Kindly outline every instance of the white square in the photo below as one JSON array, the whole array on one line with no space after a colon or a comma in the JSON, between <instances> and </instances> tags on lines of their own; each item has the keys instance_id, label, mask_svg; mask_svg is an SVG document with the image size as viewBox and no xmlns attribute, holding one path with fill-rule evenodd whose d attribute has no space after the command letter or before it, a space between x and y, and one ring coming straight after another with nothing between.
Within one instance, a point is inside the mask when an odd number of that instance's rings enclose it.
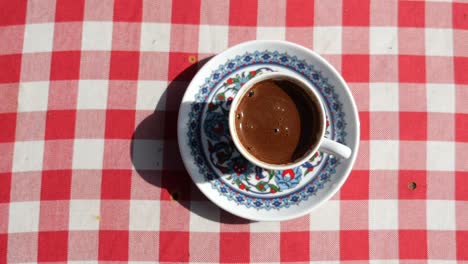
<instances>
[{"instance_id":1,"label":"white square","mask_svg":"<svg viewBox=\"0 0 468 264\"><path fill-rule=\"evenodd\" d=\"M13 172L32 171L38 171L42 170L43 159L44 149L44 141L19 141L14 143L14 151L13 168Z\"/></svg>"},{"instance_id":2,"label":"white square","mask_svg":"<svg viewBox=\"0 0 468 264\"><path fill-rule=\"evenodd\" d=\"M167 81L138 81L137 93L136 108L138 110L154 110L165 111L166 99L165 93L167 88Z\"/></svg>"},{"instance_id":3,"label":"white square","mask_svg":"<svg viewBox=\"0 0 468 264\"><path fill-rule=\"evenodd\" d=\"M451 200L427 200L426 202L427 230L456 230L455 215L455 201Z\"/></svg>"},{"instance_id":4,"label":"white square","mask_svg":"<svg viewBox=\"0 0 468 264\"><path fill-rule=\"evenodd\" d=\"M199 34L198 53L218 53L228 48L228 26L219 26L203 25L199 25Z\"/></svg>"},{"instance_id":5,"label":"white square","mask_svg":"<svg viewBox=\"0 0 468 264\"><path fill-rule=\"evenodd\" d=\"M281 230L281 226L280 222L274 221L270 221L264 222L261 221L257 222L252 222L250 225L250 232L259 232L257 233L266 232L280 232Z\"/></svg>"},{"instance_id":6,"label":"white square","mask_svg":"<svg viewBox=\"0 0 468 264\"><path fill-rule=\"evenodd\" d=\"M211 202L191 202L190 209L190 232L220 232L220 226L219 222L220 212L219 208Z\"/></svg>"},{"instance_id":7,"label":"white square","mask_svg":"<svg viewBox=\"0 0 468 264\"><path fill-rule=\"evenodd\" d=\"M371 111L398 111L399 107L399 92L398 83L369 83L370 93L370 101L369 106Z\"/></svg>"},{"instance_id":8,"label":"white square","mask_svg":"<svg viewBox=\"0 0 468 264\"><path fill-rule=\"evenodd\" d=\"M44 52L48 52L52 51L53 45L54 27L54 23L41 23L39 24L26 24L25 28L23 49L23 53Z\"/></svg>"},{"instance_id":9,"label":"white square","mask_svg":"<svg viewBox=\"0 0 468 264\"><path fill-rule=\"evenodd\" d=\"M398 200L369 200L369 230L394 230L398 229Z\"/></svg>"},{"instance_id":10,"label":"white square","mask_svg":"<svg viewBox=\"0 0 468 264\"><path fill-rule=\"evenodd\" d=\"M18 103L18 112L41 111L46 111L48 103L49 81L43 81L41 82L21 82L19 86Z\"/></svg>"},{"instance_id":11,"label":"white square","mask_svg":"<svg viewBox=\"0 0 468 264\"><path fill-rule=\"evenodd\" d=\"M159 140L133 140L133 147L132 152L133 156L133 164L136 170L158 170L162 168L163 154L163 143Z\"/></svg>"},{"instance_id":12,"label":"white square","mask_svg":"<svg viewBox=\"0 0 468 264\"><path fill-rule=\"evenodd\" d=\"M376 259L374 260L369 260L369 264L398 264L400 263L399 260L380 259Z\"/></svg>"},{"instance_id":13,"label":"white square","mask_svg":"<svg viewBox=\"0 0 468 264\"><path fill-rule=\"evenodd\" d=\"M455 146L454 142L438 141L427 141L427 162L426 164L427 170L440 171L453 171L455 167L454 165L455 155Z\"/></svg>"},{"instance_id":14,"label":"white square","mask_svg":"<svg viewBox=\"0 0 468 264\"><path fill-rule=\"evenodd\" d=\"M370 45L370 54L398 54L398 28L394 27L371 27L369 33Z\"/></svg>"},{"instance_id":15,"label":"white square","mask_svg":"<svg viewBox=\"0 0 468 264\"><path fill-rule=\"evenodd\" d=\"M342 48L342 27L314 27L313 44L313 48L317 53L322 54L341 54Z\"/></svg>"},{"instance_id":16,"label":"white square","mask_svg":"<svg viewBox=\"0 0 468 264\"><path fill-rule=\"evenodd\" d=\"M257 27L257 33L256 31L257 39L258 40L284 40L286 32L285 31L285 27Z\"/></svg>"},{"instance_id":17,"label":"white square","mask_svg":"<svg viewBox=\"0 0 468 264\"><path fill-rule=\"evenodd\" d=\"M167 23L142 23L141 31L141 35L140 50L143 51L151 51L170 52L170 47L171 25Z\"/></svg>"},{"instance_id":18,"label":"white square","mask_svg":"<svg viewBox=\"0 0 468 264\"><path fill-rule=\"evenodd\" d=\"M98 230L100 221L100 200L70 200L69 227L70 230Z\"/></svg>"},{"instance_id":19,"label":"white square","mask_svg":"<svg viewBox=\"0 0 468 264\"><path fill-rule=\"evenodd\" d=\"M426 55L437 56L453 56L453 30L445 28L425 28L425 39Z\"/></svg>"},{"instance_id":20,"label":"white square","mask_svg":"<svg viewBox=\"0 0 468 264\"><path fill-rule=\"evenodd\" d=\"M73 169L102 169L103 164L104 146L104 140L100 139L74 139L73 160Z\"/></svg>"},{"instance_id":21,"label":"white square","mask_svg":"<svg viewBox=\"0 0 468 264\"><path fill-rule=\"evenodd\" d=\"M80 80L78 87L78 94L77 105L78 109L106 109L107 105L108 89L108 80Z\"/></svg>"},{"instance_id":22,"label":"white square","mask_svg":"<svg viewBox=\"0 0 468 264\"><path fill-rule=\"evenodd\" d=\"M310 230L322 231L329 230L340 230L340 206L339 201L333 200L329 200L320 207L314 211L310 215Z\"/></svg>"},{"instance_id":23,"label":"white square","mask_svg":"<svg viewBox=\"0 0 468 264\"><path fill-rule=\"evenodd\" d=\"M428 264L454 264L461 263L455 260L446 260L434 259L436 260L432 259L428 259ZM441 0L437 0L439 1Z\"/></svg>"},{"instance_id":24,"label":"white square","mask_svg":"<svg viewBox=\"0 0 468 264\"><path fill-rule=\"evenodd\" d=\"M101 21L97 22L83 22L82 43L82 50L103 50L110 51L112 46L112 37L113 27L112 22L104 22Z\"/></svg>"},{"instance_id":25,"label":"white square","mask_svg":"<svg viewBox=\"0 0 468 264\"><path fill-rule=\"evenodd\" d=\"M154 200L131 200L130 205L130 220L129 226L131 231L159 231L160 223L160 201Z\"/></svg>"},{"instance_id":26,"label":"white square","mask_svg":"<svg viewBox=\"0 0 468 264\"><path fill-rule=\"evenodd\" d=\"M452 84L429 84L429 82L426 86L427 104L427 108L428 112L433 112L454 113L455 111L455 86Z\"/></svg>"},{"instance_id":27,"label":"white square","mask_svg":"<svg viewBox=\"0 0 468 264\"><path fill-rule=\"evenodd\" d=\"M370 169L394 170L398 169L399 165L399 142L396 140L370 140Z\"/></svg>"},{"instance_id":28,"label":"white square","mask_svg":"<svg viewBox=\"0 0 468 264\"><path fill-rule=\"evenodd\" d=\"M16 202L10 203L9 209L9 213L8 232L11 233L34 232L38 231L39 224L39 220L40 202L36 201L30 202Z\"/></svg>"}]
</instances>

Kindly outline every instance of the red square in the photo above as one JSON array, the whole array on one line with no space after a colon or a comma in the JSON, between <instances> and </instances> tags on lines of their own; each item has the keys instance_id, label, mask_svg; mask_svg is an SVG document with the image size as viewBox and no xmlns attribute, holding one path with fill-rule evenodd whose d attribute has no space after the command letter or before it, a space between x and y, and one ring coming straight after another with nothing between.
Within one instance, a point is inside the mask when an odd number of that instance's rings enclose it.
<instances>
[{"instance_id":1,"label":"red square","mask_svg":"<svg viewBox=\"0 0 468 264\"><path fill-rule=\"evenodd\" d=\"M258 2L249 0L238 0L230 2L229 15L229 26L257 26L257 16ZM245 11L248 10L248 12Z\"/></svg>"},{"instance_id":2,"label":"red square","mask_svg":"<svg viewBox=\"0 0 468 264\"><path fill-rule=\"evenodd\" d=\"M56 5L56 11L55 18L57 22L70 21L82 21L84 17L84 0L57 0Z\"/></svg>"},{"instance_id":3,"label":"red square","mask_svg":"<svg viewBox=\"0 0 468 264\"><path fill-rule=\"evenodd\" d=\"M53 50L55 51L78 50L80 50L81 46L82 38L82 22L66 22L64 23L55 23L54 28L54 35Z\"/></svg>"},{"instance_id":4,"label":"red square","mask_svg":"<svg viewBox=\"0 0 468 264\"><path fill-rule=\"evenodd\" d=\"M52 80L70 80L79 78L80 66L80 51L62 51L58 52L53 52L52 55L51 69L50 78Z\"/></svg>"},{"instance_id":5,"label":"red square","mask_svg":"<svg viewBox=\"0 0 468 264\"><path fill-rule=\"evenodd\" d=\"M128 231L113 231L101 230L99 233L99 260L118 261L128 261L128 253L129 235Z\"/></svg>"},{"instance_id":6,"label":"red square","mask_svg":"<svg viewBox=\"0 0 468 264\"><path fill-rule=\"evenodd\" d=\"M401 259L427 259L427 235L426 230L399 230L399 254Z\"/></svg>"},{"instance_id":7,"label":"red square","mask_svg":"<svg viewBox=\"0 0 468 264\"><path fill-rule=\"evenodd\" d=\"M221 232L220 235L220 262L239 263L246 263L250 261L250 234L247 232Z\"/></svg>"},{"instance_id":8,"label":"red square","mask_svg":"<svg viewBox=\"0 0 468 264\"><path fill-rule=\"evenodd\" d=\"M310 258L310 242L309 238L310 234L309 232L281 232L280 239L280 257L282 262L304 261L308 261Z\"/></svg>"},{"instance_id":9,"label":"red square","mask_svg":"<svg viewBox=\"0 0 468 264\"><path fill-rule=\"evenodd\" d=\"M457 231L456 233L457 259L458 260L468 260L468 249L467 251L468 245L468 231Z\"/></svg>"},{"instance_id":10,"label":"red square","mask_svg":"<svg viewBox=\"0 0 468 264\"><path fill-rule=\"evenodd\" d=\"M0 188L0 203L7 203L10 201L11 183L11 173L0 173L0 186L2 186L2 188Z\"/></svg>"},{"instance_id":11,"label":"red square","mask_svg":"<svg viewBox=\"0 0 468 264\"><path fill-rule=\"evenodd\" d=\"M169 60L168 79L171 81L176 79L179 83L184 81L188 84L195 75L198 69L197 64L190 61L190 58L194 56L190 53L172 52L169 55Z\"/></svg>"},{"instance_id":12,"label":"red square","mask_svg":"<svg viewBox=\"0 0 468 264\"><path fill-rule=\"evenodd\" d=\"M457 29L468 29L468 21L467 17L468 11L468 4L466 3L453 3L452 11L453 27Z\"/></svg>"},{"instance_id":13,"label":"red square","mask_svg":"<svg viewBox=\"0 0 468 264\"><path fill-rule=\"evenodd\" d=\"M4 55L0 56L0 69L2 69L0 72L0 83L5 83L18 82L20 77L21 65L21 54L15 54L11 55ZM8 16L12 17L11 15L7 15L8 18ZM2 11L5 8L1 8Z\"/></svg>"},{"instance_id":14,"label":"red square","mask_svg":"<svg viewBox=\"0 0 468 264\"><path fill-rule=\"evenodd\" d=\"M138 80L139 60L139 52L129 51L112 51L111 55L110 70L110 80Z\"/></svg>"},{"instance_id":15,"label":"red square","mask_svg":"<svg viewBox=\"0 0 468 264\"><path fill-rule=\"evenodd\" d=\"M455 189L456 187L455 194L455 199L458 200L468 201L468 172L464 172L458 171L459 172L455 172Z\"/></svg>"},{"instance_id":16,"label":"red square","mask_svg":"<svg viewBox=\"0 0 468 264\"><path fill-rule=\"evenodd\" d=\"M1 0L0 3L1 8L0 9L0 26L4 26L18 24L24 24L26 17L26 12L27 0L18 0L14 1L8 0ZM0 67L0 68L4 69L6 68Z\"/></svg>"},{"instance_id":17,"label":"red square","mask_svg":"<svg viewBox=\"0 0 468 264\"><path fill-rule=\"evenodd\" d=\"M105 137L108 139L131 139L135 125L135 110L106 110L106 118Z\"/></svg>"},{"instance_id":18,"label":"red square","mask_svg":"<svg viewBox=\"0 0 468 264\"><path fill-rule=\"evenodd\" d=\"M427 184L426 171L408 170L400 170L398 175L399 187L399 199L426 199L427 188ZM409 187L411 183L416 183L416 188L413 189Z\"/></svg>"},{"instance_id":19,"label":"red square","mask_svg":"<svg viewBox=\"0 0 468 264\"><path fill-rule=\"evenodd\" d=\"M360 139L363 140L369 140L370 138L370 113L368 112L359 112L360 128Z\"/></svg>"},{"instance_id":20,"label":"red square","mask_svg":"<svg viewBox=\"0 0 468 264\"><path fill-rule=\"evenodd\" d=\"M50 232L39 232L38 241L38 255L37 259L39 262L54 261L67 261L68 249L68 231L52 231Z\"/></svg>"},{"instance_id":21,"label":"red square","mask_svg":"<svg viewBox=\"0 0 468 264\"><path fill-rule=\"evenodd\" d=\"M400 140L427 140L427 112L400 112L399 117Z\"/></svg>"},{"instance_id":22,"label":"red square","mask_svg":"<svg viewBox=\"0 0 468 264\"><path fill-rule=\"evenodd\" d=\"M8 234L0 234L0 248L2 248L5 250L0 250L0 263L7 263L7 248L8 238Z\"/></svg>"},{"instance_id":23,"label":"red square","mask_svg":"<svg viewBox=\"0 0 468 264\"><path fill-rule=\"evenodd\" d=\"M425 56L409 55L399 55L399 82L419 83L423 83L426 81L425 60Z\"/></svg>"},{"instance_id":24,"label":"red square","mask_svg":"<svg viewBox=\"0 0 468 264\"><path fill-rule=\"evenodd\" d=\"M343 22L343 26L369 26L370 16L370 0L343 0L343 16L342 18Z\"/></svg>"},{"instance_id":25,"label":"red square","mask_svg":"<svg viewBox=\"0 0 468 264\"><path fill-rule=\"evenodd\" d=\"M190 240L188 232L174 232L164 231L160 232L160 236L159 243L160 243L159 250L159 261L176 262L189 262L189 240Z\"/></svg>"},{"instance_id":26,"label":"red square","mask_svg":"<svg viewBox=\"0 0 468 264\"><path fill-rule=\"evenodd\" d=\"M369 260L369 231L340 231L340 256L341 260Z\"/></svg>"},{"instance_id":27,"label":"red square","mask_svg":"<svg viewBox=\"0 0 468 264\"><path fill-rule=\"evenodd\" d=\"M143 4L142 0L136 0L132 1L124 0L114 0L114 15L113 17L114 21L140 22L142 21Z\"/></svg>"},{"instance_id":28,"label":"red square","mask_svg":"<svg viewBox=\"0 0 468 264\"><path fill-rule=\"evenodd\" d=\"M313 26L314 22L314 1L288 0L286 10L286 26L295 26L300 27Z\"/></svg>"},{"instance_id":29,"label":"red square","mask_svg":"<svg viewBox=\"0 0 468 264\"><path fill-rule=\"evenodd\" d=\"M101 193L101 199L130 199L131 180L132 170L103 170L102 174Z\"/></svg>"},{"instance_id":30,"label":"red square","mask_svg":"<svg viewBox=\"0 0 468 264\"><path fill-rule=\"evenodd\" d=\"M51 110L47 112L46 123L46 129L45 138L46 140L61 139L70 139L74 138L75 127L76 111L74 110Z\"/></svg>"},{"instance_id":31,"label":"red square","mask_svg":"<svg viewBox=\"0 0 468 264\"><path fill-rule=\"evenodd\" d=\"M106 51L82 51L81 58L81 64L80 79L109 79L110 59L110 52Z\"/></svg>"},{"instance_id":32,"label":"red square","mask_svg":"<svg viewBox=\"0 0 468 264\"><path fill-rule=\"evenodd\" d=\"M455 79L455 83L460 84L468 84L468 74L466 74L468 71L468 57L454 57L454 65Z\"/></svg>"},{"instance_id":33,"label":"red square","mask_svg":"<svg viewBox=\"0 0 468 264\"><path fill-rule=\"evenodd\" d=\"M347 82L369 82L369 55L342 55L342 74L344 78Z\"/></svg>"},{"instance_id":34,"label":"red square","mask_svg":"<svg viewBox=\"0 0 468 264\"><path fill-rule=\"evenodd\" d=\"M192 183L190 178L186 171L182 171L176 172L175 171L163 170L161 178L161 200L174 200L189 201L191 192L190 187L193 183Z\"/></svg>"},{"instance_id":35,"label":"red square","mask_svg":"<svg viewBox=\"0 0 468 264\"><path fill-rule=\"evenodd\" d=\"M200 24L200 7L201 5L200 0L184 1L186 0L172 0L172 23L181 24Z\"/></svg>"},{"instance_id":36,"label":"red square","mask_svg":"<svg viewBox=\"0 0 468 264\"><path fill-rule=\"evenodd\" d=\"M66 200L70 199L71 187L71 174L72 176L71 170L51 170L49 171L43 171L42 175L41 192L41 200Z\"/></svg>"},{"instance_id":37,"label":"red square","mask_svg":"<svg viewBox=\"0 0 468 264\"><path fill-rule=\"evenodd\" d=\"M425 3L418 1L399 1L398 12L398 25L404 27L424 27L425 23Z\"/></svg>"},{"instance_id":38,"label":"red square","mask_svg":"<svg viewBox=\"0 0 468 264\"><path fill-rule=\"evenodd\" d=\"M367 200L369 197L369 170L353 170L345 183L342 188L340 194L340 198L344 200Z\"/></svg>"},{"instance_id":39,"label":"red square","mask_svg":"<svg viewBox=\"0 0 468 264\"><path fill-rule=\"evenodd\" d=\"M0 128L1 126L0 133L0 143L7 142L14 142L15 140L16 120L16 113L0 113Z\"/></svg>"}]
</instances>

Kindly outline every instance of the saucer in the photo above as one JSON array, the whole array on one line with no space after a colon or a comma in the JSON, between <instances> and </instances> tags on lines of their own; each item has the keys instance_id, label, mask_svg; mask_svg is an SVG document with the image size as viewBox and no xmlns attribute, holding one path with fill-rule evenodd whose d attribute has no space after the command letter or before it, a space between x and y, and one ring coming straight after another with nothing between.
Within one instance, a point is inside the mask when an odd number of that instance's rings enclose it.
<instances>
[{"instance_id":1,"label":"saucer","mask_svg":"<svg viewBox=\"0 0 468 264\"><path fill-rule=\"evenodd\" d=\"M178 141L182 158L186 169L197 186L209 199L221 208L240 217L258 221L277 221L295 218L309 213L329 199L338 191L349 175L356 158L359 144L359 119L356 105L349 89L341 76L331 65L317 54L299 45L283 41L251 41L234 46L212 58L200 69L187 88L180 107L178 121ZM325 137L347 145L352 151L351 157L345 160L320 152L315 153L311 159L300 166L289 170L279 171L266 170L252 164L242 157L234 145L229 134L228 119L229 111L232 101L240 87L253 77L272 71L287 72L311 84L319 93L326 109L327 125Z\"/></svg>"}]
</instances>

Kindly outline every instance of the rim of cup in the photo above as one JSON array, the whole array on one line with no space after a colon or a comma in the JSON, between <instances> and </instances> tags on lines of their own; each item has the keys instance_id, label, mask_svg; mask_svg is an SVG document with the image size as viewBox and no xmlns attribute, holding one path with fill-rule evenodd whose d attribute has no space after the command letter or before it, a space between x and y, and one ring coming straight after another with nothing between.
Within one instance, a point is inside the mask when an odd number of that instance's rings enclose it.
<instances>
[{"instance_id":1,"label":"rim of cup","mask_svg":"<svg viewBox=\"0 0 468 264\"><path fill-rule=\"evenodd\" d=\"M319 148L325 134L326 125L325 127L326 118L323 103L319 95L312 86L299 78L288 73L278 72L268 72L254 77L245 83L239 90L232 102L229 114L229 131L234 144L243 157L252 163L263 168L273 170L284 170L293 168L299 166L311 158ZM236 131L235 125L236 111L241 100L249 89L259 82L265 81L270 79L287 80L292 82L300 87L305 91L318 107L320 110L321 124L321 128L319 136L320 139L309 149L303 157L292 162L284 164L274 164L265 162L260 160L248 152L247 150L240 141Z\"/></svg>"}]
</instances>

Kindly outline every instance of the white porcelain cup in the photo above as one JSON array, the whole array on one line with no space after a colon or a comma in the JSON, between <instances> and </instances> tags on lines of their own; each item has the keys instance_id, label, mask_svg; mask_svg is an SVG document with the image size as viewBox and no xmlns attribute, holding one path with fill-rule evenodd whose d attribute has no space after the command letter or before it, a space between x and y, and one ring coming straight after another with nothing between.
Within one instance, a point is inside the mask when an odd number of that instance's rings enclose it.
<instances>
[{"instance_id":1,"label":"white porcelain cup","mask_svg":"<svg viewBox=\"0 0 468 264\"><path fill-rule=\"evenodd\" d=\"M274 72L264 73L253 78L247 82L242 86L233 100L230 110L229 117L229 129L233 142L239 151L247 160L260 167L273 170L284 170L299 166L311 158L317 150L327 153L340 158L347 159L351 156L351 149L344 145L324 137L326 128L326 116L323 103L316 90L311 85L292 75L286 73ZM311 101L315 103L320 112L313 115L321 118L320 122L322 123L320 134L320 140L315 143L301 158L286 164L273 164L262 161L250 154L240 141L235 128L236 111L242 98L245 96L247 91L256 84L266 80L284 80L292 82L302 89L309 96Z\"/></svg>"}]
</instances>

